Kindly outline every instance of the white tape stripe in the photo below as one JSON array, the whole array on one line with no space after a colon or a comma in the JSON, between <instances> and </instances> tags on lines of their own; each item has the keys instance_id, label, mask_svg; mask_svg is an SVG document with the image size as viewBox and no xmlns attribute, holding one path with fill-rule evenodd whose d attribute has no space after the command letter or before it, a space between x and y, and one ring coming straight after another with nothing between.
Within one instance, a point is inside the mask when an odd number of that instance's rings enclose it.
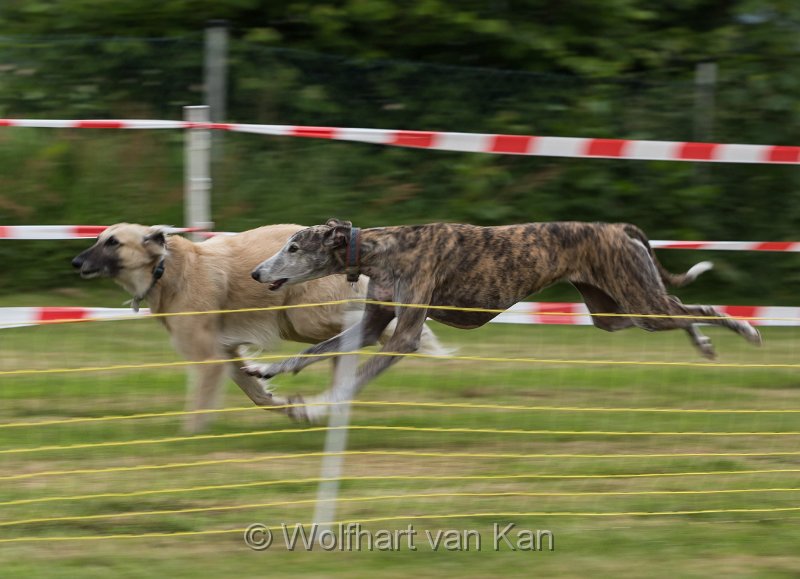
<instances>
[{"instance_id":1,"label":"white tape stripe","mask_svg":"<svg viewBox=\"0 0 800 579\"><path fill-rule=\"evenodd\" d=\"M392 142L393 138L393 131L374 129L340 128L337 132L337 140L345 140L366 143L386 145Z\"/></svg>"},{"instance_id":2,"label":"white tape stripe","mask_svg":"<svg viewBox=\"0 0 800 579\"><path fill-rule=\"evenodd\" d=\"M239 132L277 136L288 136L291 134L292 126L274 125L264 125L242 124L230 124L230 131Z\"/></svg>"},{"instance_id":3,"label":"white tape stripe","mask_svg":"<svg viewBox=\"0 0 800 579\"><path fill-rule=\"evenodd\" d=\"M7 226L3 232L2 238L26 240L52 240L75 239L80 237L72 226Z\"/></svg>"},{"instance_id":4,"label":"white tape stripe","mask_svg":"<svg viewBox=\"0 0 800 579\"><path fill-rule=\"evenodd\" d=\"M526 154L544 156L577 157L586 156L585 151L590 139L576 138L552 137L540 137L532 140L532 146Z\"/></svg>"},{"instance_id":5,"label":"white tape stripe","mask_svg":"<svg viewBox=\"0 0 800 579\"><path fill-rule=\"evenodd\" d=\"M438 150L444 150L460 152L467 152L480 153L488 151L491 145L492 135L465 133L437 133L438 137L435 142L434 148Z\"/></svg>"},{"instance_id":6,"label":"white tape stripe","mask_svg":"<svg viewBox=\"0 0 800 579\"><path fill-rule=\"evenodd\" d=\"M67 128L74 127L75 121L69 120L49 120L9 119L9 126L20 127L45 128Z\"/></svg>"},{"instance_id":7,"label":"white tape stripe","mask_svg":"<svg viewBox=\"0 0 800 579\"><path fill-rule=\"evenodd\" d=\"M625 158L641 160L672 160L677 158L677 152L681 143L670 142L666 141L629 141L626 151Z\"/></svg>"},{"instance_id":8,"label":"white tape stripe","mask_svg":"<svg viewBox=\"0 0 800 579\"><path fill-rule=\"evenodd\" d=\"M716 156L716 160L725 162L744 163L764 163L768 154L768 148L761 145L724 145L717 150Z\"/></svg>"}]
</instances>

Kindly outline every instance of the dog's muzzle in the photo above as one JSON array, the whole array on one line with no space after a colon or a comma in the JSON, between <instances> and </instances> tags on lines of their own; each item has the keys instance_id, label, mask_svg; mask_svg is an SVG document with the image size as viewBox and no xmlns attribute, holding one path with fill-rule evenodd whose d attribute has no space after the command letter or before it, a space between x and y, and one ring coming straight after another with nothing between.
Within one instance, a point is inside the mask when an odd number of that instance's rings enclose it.
<instances>
[{"instance_id":1,"label":"dog's muzzle","mask_svg":"<svg viewBox=\"0 0 800 579\"><path fill-rule=\"evenodd\" d=\"M79 273L82 278L87 279L98 277L101 273L100 269L88 267L84 258L80 254L73 259L71 263L74 268L79 270Z\"/></svg>"},{"instance_id":2,"label":"dog's muzzle","mask_svg":"<svg viewBox=\"0 0 800 579\"><path fill-rule=\"evenodd\" d=\"M268 286L271 291L276 291L285 284L288 280L288 278L282 278L275 280L271 281L262 279L260 270L256 269L251 272L251 277L256 281L260 283L268 283Z\"/></svg>"}]
</instances>

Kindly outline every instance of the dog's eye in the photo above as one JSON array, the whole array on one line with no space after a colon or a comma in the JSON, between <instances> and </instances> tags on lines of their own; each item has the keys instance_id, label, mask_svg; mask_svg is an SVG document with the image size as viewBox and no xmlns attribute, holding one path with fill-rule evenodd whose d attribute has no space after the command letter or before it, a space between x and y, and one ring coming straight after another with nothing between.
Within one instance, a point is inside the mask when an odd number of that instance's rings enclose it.
<instances>
[{"instance_id":1,"label":"dog's eye","mask_svg":"<svg viewBox=\"0 0 800 579\"><path fill-rule=\"evenodd\" d=\"M292 253L294 253L298 251L299 249L298 245L294 244L293 244L288 247L287 252Z\"/></svg>"},{"instance_id":2,"label":"dog's eye","mask_svg":"<svg viewBox=\"0 0 800 579\"><path fill-rule=\"evenodd\" d=\"M111 247L117 246L119 245L119 241L113 235L106 240L105 245Z\"/></svg>"}]
</instances>

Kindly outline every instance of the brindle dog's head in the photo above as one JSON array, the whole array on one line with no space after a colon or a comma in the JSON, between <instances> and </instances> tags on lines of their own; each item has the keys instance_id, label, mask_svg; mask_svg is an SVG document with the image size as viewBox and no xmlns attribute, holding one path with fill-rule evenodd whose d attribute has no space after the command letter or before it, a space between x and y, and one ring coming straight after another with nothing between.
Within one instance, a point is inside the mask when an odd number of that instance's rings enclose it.
<instances>
[{"instance_id":1,"label":"brindle dog's head","mask_svg":"<svg viewBox=\"0 0 800 579\"><path fill-rule=\"evenodd\" d=\"M109 277L121 284L130 293L136 295L149 286L152 280L153 269L167 252L166 232L168 228L164 226L155 226L149 227L137 224L119 223L109 227L99 235L94 245L81 253L72 260L72 264L79 272L82 278Z\"/></svg>"},{"instance_id":2,"label":"brindle dog's head","mask_svg":"<svg viewBox=\"0 0 800 579\"><path fill-rule=\"evenodd\" d=\"M269 289L274 291L285 285L291 285L334 274L344 272L344 250L349 240L352 222L330 219L326 224L309 227L299 231L292 236L280 251L257 266L251 274L254 279L262 283L269 283Z\"/></svg>"}]
</instances>

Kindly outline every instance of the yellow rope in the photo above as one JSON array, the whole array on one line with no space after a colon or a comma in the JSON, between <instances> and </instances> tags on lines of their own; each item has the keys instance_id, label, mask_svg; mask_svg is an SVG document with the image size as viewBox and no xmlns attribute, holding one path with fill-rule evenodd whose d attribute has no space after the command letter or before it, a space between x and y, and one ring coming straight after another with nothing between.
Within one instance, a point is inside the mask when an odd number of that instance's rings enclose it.
<instances>
[{"instance_id":1,"label":"yellow rope","mask_svg":"<svg viewBox=\"0 0 800 579\"><path fill-rule=\"evenodd\" d=\"M234 505L219 505L207 507L194 507L178 509L147 511L133 511L114 513L33 518L0 522L0 527L20 526L20 525L74 521L113 519L127 517L185 514L216 511L220 512L227 511L313 504L320 502L332 502L347 503L407 499L450 498L479 498L565 496L617 496L673 494L709 494L723 492L743 492L742 490L730 490L728 491L642 491L568 492L554 493L519 491L483 492L414 493L321 499L315 498ZM793 492L800 491L797 487L785 489L745 489L744 492L771 492L778 490L782 492Z\"/></svg>"},{"instance_id":2,"label":"yellow rope","mask_svg":"<svg viewBox=\"0 0 800 579\"><path fill-rule=\"evenodd\" d=\"M800 409L688 409L683 408L585 407L508 405L496 404L384 401L359 401L355 400L348 403L353 406L365 406L369 407L392 406L429 408L436 409L449 409L456 408L465 409L564 412L675 413L721 414L791 414L800 413ZM7 428L47 426L122 420L157 418L205 414L254 411L263 411L264 407L249 405L251 406L184 411L186 410L122 415L110 415L98 417L83 417L25 422L16 422L0 423L0 429ZM269 410L279 410L304 406L338 406L349 402L308 402L304 403L270 406Z\"/></svg>"},{"instance_id":3,"label":"yellow rope","mask_svg":"<svg viewBox=\"0 0 800 579\"><path fill-rule=\"evenodd\" d=\"M449 427L384 426L380 425L348 425L344 426L309 427L294 429L288 429L171 437L156 439L142 439L126 441L108 441L93 443L81 443L69 445L53 445L4 449L0 450L0 454L16 454L126 446L147 445L191 441L228 439L255 436L264 436L288 434L301 434L339 430L358 431L420 432L433 433L492 434L515 435L559 435L582 436L761 436L799 436L800 431L751 431L743 432L681 431L619 431L537 430Z\"/></svg>"},{"instance_id":4,"label":"yellow rope","mask_svg":"<svg viewBox=\"0 0 800 579\"><path fill-rule=\"evenodd\" d=\"M183 361L69 368L8 370L0 372L0 376L88 372L179 367L240 362L251 362L257 360L271 360L291 358L326 358L337 357L344 354L357 355L399 357L406 358L486 362L548 364L607 365L674 367L727 368L770 368L793 369L800 368L800 364L778 363L734 363L643 361L565 359L514 358L498 357L442 355L359 350L352 352L333 352L317 354L277 355L266 355L250 358L236 358L195 361Z\"/></svg>"},{"instance_id":5,"label":"yellow rope","mask_svg":"<svg viewBox=\"0 0 800 579\"><path fill-rule=\"evenodd\" d=\"M349 519L319 523L323 526L338 526L353 523L369 524L407 520L442 520L464 518L487 518L567 516L587 517L666 516L709 514L799 512L800 507L768 507L764 508L744 508L668 511L592 512L549 512L545 511L531 512L489 512L430 515L398 515L386 517L377 517L354 520ZM155 533L73 536L31 536L0 539L0 543L108 540L125 539L168 538L195 536L202 536L237 533L242 534L248 529L239 528L235 529L214 529L195 531L183 531L168 533ZM283 530L282 526L274 526L267 529L274 532ZM310 527L311 523L306 523L301 525Z\"/></svg>"},{"instance_id":6,"label":"yellow rope","mask_svg":"<svg viewBox=\"0 0 800 579\"><path fill-rule=\"evenodd\" d=\"M263 436L293 433L316 432L326 431L330 427L308 427L310 428L261 431L185 436L163 438L159 439L143 439L127 441L109 441L94 443L81 443L70 445L54 445L26 448L16 448L0 450L0 454L11 454L30 453L48 451L60 451L93 448L145 445L190 441L215 440L246 437L251 436ZM342 430L350 427L341 427Z\"/></svg>"},{"instance_id":7,"label":"yellow rope","mask_svg":"<svg viewBox=\"0 0 800 579\"><path fill-rule=\"evenodd\" d=\"M93 494L43 497L28 499L22 499L0 502L0 506L13 506L53 502L78 501L111 498L125 498L176 493L187 493L295 484L306 484L335 481L346 482L373 481L468 481L521 480L540 478L539 474L504 474L502 475L396 475L317 477L236 483L187 487L177 487L125 492L97 493ZM698 494L712 494L766 492L800 492L800 488L782 488L727 489L668 491L597 491L551 492L547 491L526 493L526 496L588 496Z\"/></svg>"},{"instance_id":8,"label":"yellow rope","mask_svg":"<svg viewBox=\"0 0 800 579\"><path fill-rule=\"evenodd\" d=\"M351 451L337 452L315 452L242 458L216 459L180 463L152 464L103 468L44 471L6 475L0 475L0 480L20 480L46 476L57 476L127 472L237 464L249 464L268 461L331 456L365 456L431 458L544 459L560 458L591 459L666 458L689 458L796 456L800 455L800 451L746 452L615 454L517 453L499 453L495 452L481 453L418 451ZM700 472L613 474L583 475L551 474L536 475L540 478L568 479L597 478L624 478L672 476L698 476L751 474L794 473L800 472L800 468L786 468L784 469L768 469Z\"/></svg>"}]
</instances>

